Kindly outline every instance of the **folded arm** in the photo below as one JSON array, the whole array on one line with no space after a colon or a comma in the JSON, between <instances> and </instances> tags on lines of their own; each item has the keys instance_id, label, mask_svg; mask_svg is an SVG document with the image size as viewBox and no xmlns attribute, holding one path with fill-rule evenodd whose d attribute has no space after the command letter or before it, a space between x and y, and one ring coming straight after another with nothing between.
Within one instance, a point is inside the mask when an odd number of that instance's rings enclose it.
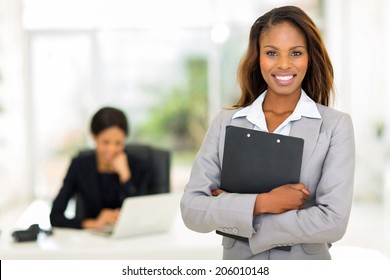
<instances>
[{"instance_id":1,"label":"folded arm","mask_svg":"<svg viewBox=\"0 0 390 280\"><path fill-rule=\"evenodd\" d=\"M250 239L250 246L253 253L255 254L282 244L287 244L291 245L301 243L331 243L340 239L345 233L349 217L352 201L354 178L355 152L354 137L352 122L348 115L342 115L332 131L327 132L329 141L329 144L324 155L324 161L320 157L316 159L322 168L318 182L314 188L315 190L311 199L305 209L288 211L277 215L267 214L259 215L255 220L255 226L256 232ZM318 163L310 162L306 163L309 167ZM311 169L309 173L313 173Z\"/></svg>"}]
</instances>

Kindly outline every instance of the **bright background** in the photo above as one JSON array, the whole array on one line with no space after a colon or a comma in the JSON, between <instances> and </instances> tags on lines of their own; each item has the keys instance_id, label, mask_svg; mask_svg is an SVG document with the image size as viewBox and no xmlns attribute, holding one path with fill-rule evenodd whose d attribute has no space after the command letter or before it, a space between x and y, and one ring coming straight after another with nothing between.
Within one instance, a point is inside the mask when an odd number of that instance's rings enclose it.
<instances>
[{"instance_id":1,"label":"bright background","mask_svg":"<svg viewBox=\"0 0 390 280\"><path fill-rule=\"evenodd\" d=\"M292 1L270 0L8 0L0 0L0 218L16 205L27 203L37 198L50 200L57 194L71 158L78 150L93 145L88 129L91 115L99 108L107 105L119 107L125 111L131 122L131 136L129 141L146 143L172 151L172 190L181 191L187 183L192 161L211 119L220 108L232 105L240 95L236 80L237 65L246 47L250 26L260 15L274 7L289 4L300 6L310 15L321 29L334 66L337 92L334 107L350 114L354 120L357 151L356 182L350 228L343 242L349 245L369 248L390 256L390 193L388 179L390 104L390 55L388 51L390 44L389 2L385 0L310 0Z\"/></svg>"}]
</instances>

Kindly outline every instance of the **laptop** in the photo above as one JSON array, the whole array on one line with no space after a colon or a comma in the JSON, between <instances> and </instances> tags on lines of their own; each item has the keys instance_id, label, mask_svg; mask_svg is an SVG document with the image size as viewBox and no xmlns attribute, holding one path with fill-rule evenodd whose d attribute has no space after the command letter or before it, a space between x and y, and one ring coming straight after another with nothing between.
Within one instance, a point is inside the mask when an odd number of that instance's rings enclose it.
<instances>
[{"instance_id":1,"label":"laptop","mask_svg":"<svg viewBox=\"0 0 390 280\"><path fill-rule=\"evenodd\" d=\"M177 193L163 193L159 194L156 194L132 197L128 197L124 201L116 224L111 227L104 228L103 230L92 230L92 233L107 236L114 239L166 232L169 231L178 211L181 195Z\"/></svg>"},{"instance_id":2,"label":"laptop","mask_svg":"<svg viewBox=\"0 0 390 280\"><path fill-rule=\"evenodd\" d=\"M221 182L221 188L228 192L239 193L263 193L271 191L273 188L290 183L299 183L300 179L304 140L300 138L271 133L239 127L231 126L227 126L222 167Z\"/></svg>"}]
</instances>

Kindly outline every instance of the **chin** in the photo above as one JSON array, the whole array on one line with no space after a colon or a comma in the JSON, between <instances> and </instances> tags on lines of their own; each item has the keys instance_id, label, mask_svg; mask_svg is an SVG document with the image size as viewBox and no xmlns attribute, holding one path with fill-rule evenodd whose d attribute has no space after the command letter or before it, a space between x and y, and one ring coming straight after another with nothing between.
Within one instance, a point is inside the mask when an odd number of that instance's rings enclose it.
<instances>
[{"instance_id":1,"label":"chin","mask_svg":"<svg viewBox=\"0 0 390 280\"><path fill-rule=\"evenodd\" d=\"M286 96L292 95L298 92L300 93L301 91L299 87L290 87L292 86L287 87L283 87L277 86L279 87L275 87L273 90L276 94Z\"/></svg>"},{"instance_id":2,"label":"chin","mask_svg":"<svg viewBox=\"0 0 390 280\"><path fill-rule=\"evenodd\" d=\"M111 163L113 161L114 157L109 157L111 158L106 158L104 159L106 163Z\"/></svg>"}]
</instances>

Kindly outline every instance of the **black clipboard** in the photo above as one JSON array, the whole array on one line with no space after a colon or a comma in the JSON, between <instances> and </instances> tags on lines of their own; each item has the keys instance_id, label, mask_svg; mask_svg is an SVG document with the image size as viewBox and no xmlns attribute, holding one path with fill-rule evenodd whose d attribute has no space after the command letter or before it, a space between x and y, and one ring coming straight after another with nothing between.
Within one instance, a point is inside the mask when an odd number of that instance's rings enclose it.
<instances>
[{"instance_id":1,"label":"black clipboard","mask_svg":"<svg viewBox=\"0 0 390 280\"><path fill-rule=\"evenodd\" d=\"M304 140L300 138L271 133L233 126L226 126L226 132L221 177L221 184L220 188L228 192L235 193L263 193L268 192L276 187L291 183L299 183L302 161ZM217 230L216 233L225 236L246 242L248 242L247 238L223 232Z\"/></svg>"},{"instance_id":2,"label":"black clipboard","mask_svg":"<svg viewBox=\"0 0 390 280\"><path fill-rule=\"evenodd\" d=\"M300 138L271 133L233 126L227 126L226 131L224 151L221 178L221 188L227 192L240 193L263 193L271 191L274 188L286 184L300 182L300 174L301 170L304 140Z\"/></svg>"}]
</instances>

